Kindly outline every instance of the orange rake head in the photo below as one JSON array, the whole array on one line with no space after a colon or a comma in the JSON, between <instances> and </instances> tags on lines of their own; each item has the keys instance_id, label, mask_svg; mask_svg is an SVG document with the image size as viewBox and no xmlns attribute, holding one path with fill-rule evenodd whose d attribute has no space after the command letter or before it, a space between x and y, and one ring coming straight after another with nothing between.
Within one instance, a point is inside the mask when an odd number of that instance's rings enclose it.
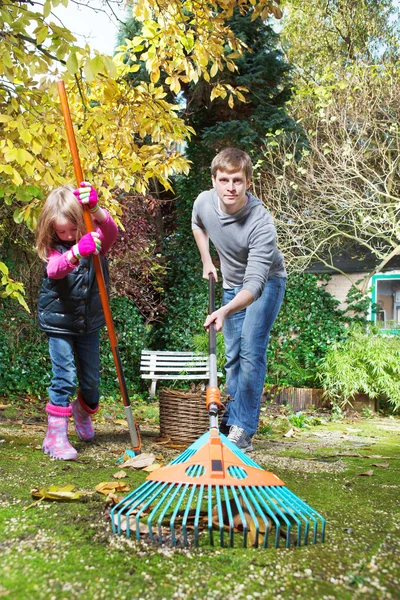
<instances>
[{"instance_id":1,"label":"orange rake head","mask_svg":"<svg viewBox=\"0 0 400 600\"><path fill-rule=\"evenodd\" d=\"M214 532L218 531L220 546L250 545L267 547L272 531L274 546L278 547L283 537L285 546L307 544L310 540L315 543L324 538L325 520L316 512L286 488L284 483L275 475L262 469L215 429L211 429L168 465L150 474L144 483L113 508L110 513L114 533L124 534L140 539L147 534L151 540L186 546L207 543L214 545Z\"/></svg>"}]
</instances>

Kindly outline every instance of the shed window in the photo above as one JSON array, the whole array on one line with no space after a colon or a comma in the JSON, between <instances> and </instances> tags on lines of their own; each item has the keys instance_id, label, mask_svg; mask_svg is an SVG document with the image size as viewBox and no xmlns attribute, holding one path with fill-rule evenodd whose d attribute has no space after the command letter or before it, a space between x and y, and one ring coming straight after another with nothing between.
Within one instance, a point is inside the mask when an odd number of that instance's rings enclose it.
<instances>
[{"instance_id":1,"label":"shed window","mask_svg":"<svg viewBox=\"0 0 400 600\"><path fill-rule=\"evenodd\" d=\"M389 273L391 274L377 275L372 277L372 319L385 333L395 333L400 334L400 273Z\"/></svg>"}]
</instances>

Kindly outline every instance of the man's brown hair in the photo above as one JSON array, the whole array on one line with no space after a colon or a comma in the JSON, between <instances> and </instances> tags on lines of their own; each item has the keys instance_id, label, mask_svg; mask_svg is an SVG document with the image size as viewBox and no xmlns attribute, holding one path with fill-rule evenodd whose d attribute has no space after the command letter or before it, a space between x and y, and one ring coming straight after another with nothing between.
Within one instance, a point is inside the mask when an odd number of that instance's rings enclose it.
<instances>
[{"instance_id":1,"label":"man's brown hair","mask_svg":"<svg viewBox=\"0 0 400 600\"><path fill-rule=\"evenodd\" d=\"M230 173L242 170L244 173L247 180L251 179L253 170L250 156L245 152L236 148L226 148L217 154L214 158L211 164L211 172L213 179L216 175L218 170Z\"/></svg>"}]
</instances>

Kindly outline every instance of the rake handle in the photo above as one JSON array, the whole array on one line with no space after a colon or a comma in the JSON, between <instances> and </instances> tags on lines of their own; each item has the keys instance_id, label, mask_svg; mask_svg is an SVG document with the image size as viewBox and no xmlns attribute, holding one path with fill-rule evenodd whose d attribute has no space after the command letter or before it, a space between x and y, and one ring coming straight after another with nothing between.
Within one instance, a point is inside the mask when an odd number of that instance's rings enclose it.
<instances>
[{"instance_id":1,"label":"rake handle","mask_svg":"<svg viewBox=\"0 0 400 600\"><path fill-rule=\"evenodd\" d=\"M112 317L103 273L99 255L92 255L96 278L108 333L123 402L128 422L132 444L135 449L140 449L140 439L138 430L133 420L131 407L116 336ZM80 161L79 154L74 131L65 88L64 81L60 80L57 84L60 101L69 145L72 158L75 175L78 187L84 179ZM94 227L88 205L83 205L83 215L85 226L88 232L94 231Z\"/></svg>"},{"instance_id":2,"label":"rake handle","mask_svg":"<svg viewBox=\"0 0 400 600\"><path fill-rule=\"evenodd\" d=\"M210 428L217 428L218 426L217 419L218 411L222 406L220 399L220 391L218 387L216 349L216 333L214 324L211 324L208 329L209 337L209 385L206 392L206 407L210 416ZM209 272L209 314L215 311L215 282L213 274Z\"/></svg>"}]
</instances>

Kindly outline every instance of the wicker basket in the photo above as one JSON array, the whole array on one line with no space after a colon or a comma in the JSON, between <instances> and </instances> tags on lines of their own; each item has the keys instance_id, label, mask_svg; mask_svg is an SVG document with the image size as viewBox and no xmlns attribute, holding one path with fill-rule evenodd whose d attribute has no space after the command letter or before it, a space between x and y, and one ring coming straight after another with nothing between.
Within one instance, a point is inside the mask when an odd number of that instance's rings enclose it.
<instances>
[{"instance_id":1,"label":"wicker basket","mask_svg":"<svg viewBox=\"0 0 400 600\"><path fill-rule=\"evenodd\" d=\"M159 393L160 433L162 438L168 438L175 443L186 443L190 444L203 434L209 430L209 416L206 410L206 391L191 391L166 388L160 388Z\"/></svg>"}]
</instances>

